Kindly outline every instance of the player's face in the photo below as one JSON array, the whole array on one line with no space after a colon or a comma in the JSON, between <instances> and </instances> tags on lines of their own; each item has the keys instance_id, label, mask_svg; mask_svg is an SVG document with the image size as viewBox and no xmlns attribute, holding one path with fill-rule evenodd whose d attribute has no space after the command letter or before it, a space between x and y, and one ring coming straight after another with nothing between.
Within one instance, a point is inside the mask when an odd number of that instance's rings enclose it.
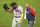
<instances>
[{"instance_id":1,"label":"player's face","mask_svg":"<svg viewBox=\"0 0 40 27\"><path fill-rule=\"evenodd\" d=\"M14 4L13 9L16 9L17 5L15 5Z\"/></svg>"},{"instance_id":2,"label":"player's face","mask_svg":"<svg viewBox=\"0 0 40 27\"><path fill-rule=\"evenodd\" d=\"M15 5L12 7L17 7L17 5Z\"/></svg>"}]
</instances>

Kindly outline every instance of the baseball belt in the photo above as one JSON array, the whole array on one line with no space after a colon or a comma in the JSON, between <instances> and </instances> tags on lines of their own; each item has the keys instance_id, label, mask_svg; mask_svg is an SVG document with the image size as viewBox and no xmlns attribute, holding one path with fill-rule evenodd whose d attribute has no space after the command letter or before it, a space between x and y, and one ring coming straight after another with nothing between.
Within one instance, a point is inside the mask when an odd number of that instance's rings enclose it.
<instances>
[{"instance_id":1,"label":"baseball belt","mask_svg":"<svg viewBox=\"0 0 40 27\"><path fill-rule=\"evenodd\" d=\"M13 17L19 18L22 16L15 16Z\"/></svg>"}]
</instances>

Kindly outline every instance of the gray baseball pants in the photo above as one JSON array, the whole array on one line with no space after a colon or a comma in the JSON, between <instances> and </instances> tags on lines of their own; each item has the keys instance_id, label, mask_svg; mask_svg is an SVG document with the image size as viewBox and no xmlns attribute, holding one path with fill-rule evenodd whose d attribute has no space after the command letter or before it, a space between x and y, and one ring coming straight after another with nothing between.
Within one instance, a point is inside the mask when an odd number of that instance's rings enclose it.
<instances>
[{"instance_id":1,"label":"gray baseball pants","mask_svg":"<svg viewBox=\"0 0 40 27\"><path fill-rule=\"evenodd\" d=\"M28 27L33 27L33 21L28 21Z\"/></svg>"}]
</instances>

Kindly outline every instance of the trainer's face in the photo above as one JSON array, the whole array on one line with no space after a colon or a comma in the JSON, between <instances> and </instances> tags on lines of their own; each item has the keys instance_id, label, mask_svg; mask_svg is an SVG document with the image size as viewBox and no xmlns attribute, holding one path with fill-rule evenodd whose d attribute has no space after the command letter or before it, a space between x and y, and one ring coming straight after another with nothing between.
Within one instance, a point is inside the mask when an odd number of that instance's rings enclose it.
<instances>
[{"instance_id":1,"label":"trainer's face","mask_svg":"<svg viewBox=\"0 0 40 27\"><path fill-rule=\"evenodd\" d=\"M29 8L29 4L26 4L25 7L28 8Z\"/></svg>"}]
</instances>

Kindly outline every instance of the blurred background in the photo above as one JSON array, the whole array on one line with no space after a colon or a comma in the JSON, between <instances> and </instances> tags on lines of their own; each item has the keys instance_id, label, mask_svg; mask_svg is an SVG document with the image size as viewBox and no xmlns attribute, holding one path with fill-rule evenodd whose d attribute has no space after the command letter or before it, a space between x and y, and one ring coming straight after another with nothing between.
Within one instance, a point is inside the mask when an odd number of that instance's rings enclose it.
<instances>
[{"instance_id":1,"label":"blurred background","mask_svg":"<svg viewBox=\"0 0 40 27\"><path fill-rule=\"evenodd\" d=\"M33 25L33 27L40 27L40 0L0 0L0 26L6 26L11 27L12 26L12 22L14 17L14 14L12 13L7 12L3 9L3 5L6 4L8 4L8 6L10 9L11 11L12 9L13 8L9 5L13 2L16 2L17 4L22 6L25 13L25 4L27 3L33 8L34 8L37 14L36 24ZM28 23L27 18L25 21L25 18L22 22L22 27L28 27ZM16 25L16 27L17 27L17 26Z\"/></svg>"}]
</instances>

